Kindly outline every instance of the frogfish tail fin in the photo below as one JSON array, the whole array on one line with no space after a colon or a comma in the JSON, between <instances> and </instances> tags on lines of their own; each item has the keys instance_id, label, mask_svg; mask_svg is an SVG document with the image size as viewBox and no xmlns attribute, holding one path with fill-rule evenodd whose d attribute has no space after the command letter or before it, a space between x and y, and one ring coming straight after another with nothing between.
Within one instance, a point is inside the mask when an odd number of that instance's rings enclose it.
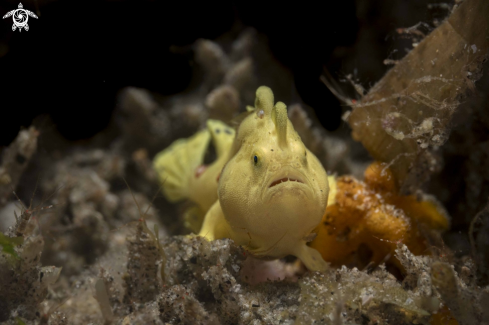
<instances>
[{"instance_id":1,"label":"frogfish tail fin","mask_svg":"<svg viewBox=\"0 0 489 325\"><path fill-rule=\"evenodd\" d=\"M287 128L288 118L286 106L283 102L277 102L272 111L272 121L274 122L278 137L280 147L285 148L287 145Z\"/></svg>"}]
</instances>

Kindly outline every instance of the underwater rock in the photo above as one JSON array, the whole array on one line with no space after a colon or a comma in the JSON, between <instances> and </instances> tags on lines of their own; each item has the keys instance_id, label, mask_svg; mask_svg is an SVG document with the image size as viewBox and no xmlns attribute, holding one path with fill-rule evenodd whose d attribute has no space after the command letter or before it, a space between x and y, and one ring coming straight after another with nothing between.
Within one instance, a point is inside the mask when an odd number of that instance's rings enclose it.
<instances>
[{"instance_id":1,"label":"underwater rock","mask_svg":"<svg viewBox=\"0 0 489 325\"><path fill-rule=\"evenodd\" d=\"M369 322L375 324L428 324L430 315L422 306L422 299L411 291L403 289L397 280L382 267L371 274L354 269L350 270L344 266L340 269L324 274L312 273L302 278L299 282L301 288L300 305L297 316L296 324L306 325L313 324L359 324Z\"/></svg>"},{"instance_id":2,"label":"underwater rock","mask_svg":"<svg viewBox=\"0 0 489 325\"><path fill-rule=\"evenodd\" d=\"M167 324L160 317L159 305L156 301L147 304L127 316L120 322L117 324L126 325L139 324L143 325L144 324L163 325Z\"/></svg>"},{"instance_id":3,"label":"underwater rock","mask_svg":"<svg viewBox=\"0 0 489 325\"><path fill-rule=\"evenodd\" d=\"M161 320L166 324L203 325L217 325L221 324L215 314L209 314L198 300L194 297L192 292L186 289L185 286L180 285L176 285L164 291L158 299L159 312Z\"/></svg>"},{"instance_id":4,"label":"underwater rock","mask_svg":"<svg viewBox=\"0 0 489 325\"><path fill-rule=\"evenodd\" d=\"M213 119L217 119L226 123L227 123L237 114L240 107L240 103L239 94L237 90L231 86L225 85L217 88L212 91L207 95L205 103L209 111L209 118Z\"/></svg>"},{"instance_id":5,"label":"underwater rock","mask_svg":"<svg viewBox=\"0 0 489 325\"><path fill-rule=\"evenodd\" d=\"M128 254L127 272L124 277L126 291L123 302L132 304L139 303L145 303L153 300L160 290L160 286L157 280L158 268L158 263L162 258L157 242L157 238L149 230L144 221L139 221L136 227L136 235L127 238L129 255Z\"/></svg>"},{"instance_id":6,"label":"underwater rock","mask_svg":"<svg viewBox=\"0 0 489 325\"><path fill-rule=\"evenodd\" d=\"M172 133L172 119L168 112L161 109L161 108L148 91L143 89L129 87L122 90L119 96L118 114L115 119L121 130L121 133L124 139L124 144L129 150L134 149L138 149L138 146L142 143L149 148L159 147L167 145Z\"/></svg>"},{"instance_id":7,"label":"underwater rock","mask_svg":"<svg viewBox=\"0 0 489 325\"><path fill-rule=\"evenodd\" d=\"M269 282L251 287L239 280L243 262L247 255L243 250L228 239L210 242L200 237L173 237L163 246L167 259L165 263L165 276L167 280L167 286L183 286L179 290L188 292L200 301L204 301L207 313L217 315L222 324L246 324L256 322L261 322L266 324L291 323L298 305L298 284L283 282Z\"/></svg>"},{"instance_id":8,"label":"underwater rock","mask_svg":"<svg viewBox=\"0 0 489 325\"><path fill-rule=\"evenodd\" d=\"M40 261L44 243L43 237L39 233L39 229L35 224L34 217L24 221L28 224L25 228L20 237L8 236L0 234L0 242L2 249L0 256L0 322L6 321L10 318L21 317L30 320L34 320L41 310L41 304L48 295L48 287L56 281L60 275L61 269L53 266L42 266ZM11 230L11 234L18 232L18 225L17 223L16 230Z\"/></svg>"},{"instance_id":9,"label":"underwater rock","mask_svg":"<svg viewBox=\"0 0 489 325\"><path fill-rule=\"evenodd\" d=\"M256 82L254 76L254 72L253 61L249 56L239 61L232 66L229 70L224 77L224 84L235 89L239 92L245 92Z\"/></svg>"},{"instance_id":10,"label":"underwater rock","mask_svg":"<svg viewBox=\"0 0 489 325\"><path fill-rule=\"evenodd\" d=\"M40 133L32 125L29 129L20 131L14 141L2 152L0 170L0 207L7 203L7 198L12 194L12 190L15 189L29 161L36 151L37 149L37 139Z\"/></svg>"},{"instance_id":11,"label":"underwater rock","mask_svg":"<svg viewBox=\"0 0 489 325\"><path fill-rule=\"evenodd\" d=\"M215 42L209 40L201 39L196 42L195 47L195 58L196 62L200 65L205 72L205 83L212 84L218 82L223 76L229 65L229 60L226 54L221 46Z\"/></svg>"}]
</instances>

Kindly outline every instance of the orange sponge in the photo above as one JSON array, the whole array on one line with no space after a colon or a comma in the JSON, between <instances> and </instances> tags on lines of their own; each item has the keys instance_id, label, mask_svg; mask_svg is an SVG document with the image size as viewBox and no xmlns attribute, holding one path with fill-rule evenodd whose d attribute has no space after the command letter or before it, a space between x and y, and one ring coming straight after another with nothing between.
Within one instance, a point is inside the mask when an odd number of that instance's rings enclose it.
<instances>
[{"instance_id":1,"label":"orange sponge","mask_svg":"<svg viewBox=\"0 0 489 325\"><path fill-rule=\"evenodd\" d=\"M346 265L351 266L360 266L370 262L379 263L392 259L398 242L406 244L413 254L419 255L427 252L427 245L422 229L443 230L448 228L449 223L444 209L431 199L400 195L394 178L390 170L383 163L375 162L365 170L365 181L361 182L350 176L344 176L334 179L330 178L330 185L332 194L321 223L316 229L317 237L310 245L321 253L324 259L334 266Z\"/></svg>"}]
</instances>

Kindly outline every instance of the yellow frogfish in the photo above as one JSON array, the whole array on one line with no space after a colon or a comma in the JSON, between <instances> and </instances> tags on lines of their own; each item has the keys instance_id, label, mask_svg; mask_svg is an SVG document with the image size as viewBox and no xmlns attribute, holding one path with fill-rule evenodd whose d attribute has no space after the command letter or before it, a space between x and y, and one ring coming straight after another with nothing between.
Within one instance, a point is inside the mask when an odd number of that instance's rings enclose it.
<instances>
[{"instance_id":1,"label":"yellow frogfish","mask_svg":"<svg viewBox=\"0 0 489 325\"><path fill-rule=\"evenodd\" d=\"M188 139L180 139L155 157L154 166L163 185L163 192L170 201L189 199L197 204L197 209L206 213L199 234L209 240L232 238L236 244L244 246L255 257L275 259L293 255L299 258L309 270L325 270L327 266L320 253L306 244L314 238L313 231L320 222L327 205L329 189L327 174L320 162L305 146L288 118L285 104L281 102L274 103L274 97L270 88L263 86L256 91L255 107L248 107L248 112L235 131L221 122L209 120L205 129ZM217 159L208 166L201 165L205 151L210 141L215 144Z\"/></svg>"}]
</instances>

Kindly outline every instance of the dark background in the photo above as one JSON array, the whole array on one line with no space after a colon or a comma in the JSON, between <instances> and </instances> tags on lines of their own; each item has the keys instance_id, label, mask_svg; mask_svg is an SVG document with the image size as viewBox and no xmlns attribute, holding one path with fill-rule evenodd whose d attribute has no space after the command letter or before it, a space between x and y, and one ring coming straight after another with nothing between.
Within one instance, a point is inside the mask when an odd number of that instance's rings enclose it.
<instances>
[{"instance_id":1,"label":"dark background","mask_svg":"<svg viewBox=\"0 0 489 325\"><path fill-rule=\"evenodd\" d=\"M36 13L40 19L29 18L30 31L11 32L12 18L0 20L0 91L1 95L0 146L10 144L22 126L27 127L39 114L49 114L56 128L71 141L89 138L106 127L115 104L117 91L126 86L144 87L167 96L184 90L189 84L192 73L192 53L176 53L170 50L171 46L185 47L199 38L213 39L239 26L252 26L268 36L270 46L277 60L292 71L299 96L316 111L321 123L329 130L335 130L340 125L341 107L339 102L318 79L324 66L337 78L352 72L367 89L389 69L381 62L386 58L402 57L406 52L398 51L400 44L406 40L395 33L396 28L411 26L421 21L432 24L434 20L445 17L448 11L427 6L437 1L413 0L336 1L283 3L279 6L265 5L259 1L196 2L191 4L183 1L39 1L22 1L23 7ZM18 1L0 1L0 16L18 7Z\"/></svg>"}]
</instances>

